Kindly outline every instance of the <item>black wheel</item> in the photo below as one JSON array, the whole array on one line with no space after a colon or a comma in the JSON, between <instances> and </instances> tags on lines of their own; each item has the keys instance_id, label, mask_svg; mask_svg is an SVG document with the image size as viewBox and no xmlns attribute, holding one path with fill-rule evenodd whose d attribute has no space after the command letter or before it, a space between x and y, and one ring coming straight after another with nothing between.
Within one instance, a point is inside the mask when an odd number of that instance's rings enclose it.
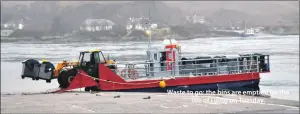
<instances>
[{"instance_id":1,"label":"black wheel","mask_svg":"<svg viewBox=\"0 0 300 114\"><path fill-rule=\"evenodd\" d=\"M36 77L35 80L39 80L39 77Z\"/></svg>"},{"instance_id":2,"label":"black wheel","mask_svg":"<svg viewBox=\"0 0 300 114\"><path fill-rule=\"evenodd\" d=\"M22 75L21 78L24 79L25 79L25 76Z\"/></svg>"},{"instance_id":3,"label":"black wheel","mask_svg":"<svg viewBox=\"0 0 300 114\"><path fill-rule=\"evenodd\" d=\"M51 82L50 78L49 80L46 80L46 83L51 83Z\"/></svg>"},{"instance_id":4,"label":"black wheel","mask_svg":"<svg viewBox=\"0 0 300 114\"><path fill-rule=\"evenodd\" d=\"M35 80L34 76L33 78L32 76L32 80Z\"/></svg>"},{"instance_id":5,"label":"black wheel","mask_svg":"<svg viewBox=\"0 0 300 114\"><path fill-rule=\"evenodd\" d=\"M90 89L92 91L100 91L99 86L99 85L95 86L91 86ZM95 80L98 84L99 84L99 80Z\"/></svg>"},{"instance_id":6,"label":"black wheel","mask_svg":"<svg viewBox=\"0 0 300 114\"><path fill-rule=\"evenodd\" d=\"M60 86L62 85L62 79L63 75L67 72L66 71L62 71L57 78L57 80Z\"/></svg>"},{"instance_id":7,"label":"black wheel","mask_svg":"<svg viewBox=\"0 0 300 114\"><path fill-rule=\"evenodd\" d=\"M91 88L89 87L85 87L85 91L87 91L87 92L91 90Z\"/></svg>"},{"instance_id":8,"label":"black wheel","mask_svg":"<svg viewBox=\"0 0 300 114\"><path fill-rule=\"evenodd\" d=\"M92 90L90 91L100 91L98 87L99 86L93 86L89 88Z\"/></svg>"},{"instance_id":9,"label":"black wheel","mask_svg":"<svg viewBox=\"0 0 300 114\"><path fill-rule=\"evenodd\" d=\"M73 79L77 74L77 70L73 69L71 70L69 70L64 73L64 75L62 75L61 79L62 77L60 87L63 88L67 88L69 86Z\"/></svg>"}]
</instances>

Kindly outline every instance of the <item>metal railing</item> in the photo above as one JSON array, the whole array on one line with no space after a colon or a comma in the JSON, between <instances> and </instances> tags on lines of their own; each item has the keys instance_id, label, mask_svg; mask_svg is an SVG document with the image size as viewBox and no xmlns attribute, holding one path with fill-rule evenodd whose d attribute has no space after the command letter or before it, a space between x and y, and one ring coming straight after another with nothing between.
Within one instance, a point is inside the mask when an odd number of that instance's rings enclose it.
<instances>
[{"instance_id":1,"label":"metal railing","mask_svg":"<svg viewBox=\"0 0 300 114\"><path fill-rule=\"evenodd\" d=\"M173 77L196 76L213 76L220 75L237 74L242 73L259 72L263 72L270 69L268 68L269 62L269 56L267 55L265 56L268 58L260 59L258 57L247 60L242 59L246 57L252 57L250 56L243 56L231 59L216 58L204 59L182 60L175 61L153 62L145 61L147 62L124 63L116 63L116 69L112 69L116 74L120 76L126 80L147 79L162 79L168 77ZM211 60L211 62L203 63L205 60ZM222 60L228 60L224 62Z\"/></svg>"}]
</instances>

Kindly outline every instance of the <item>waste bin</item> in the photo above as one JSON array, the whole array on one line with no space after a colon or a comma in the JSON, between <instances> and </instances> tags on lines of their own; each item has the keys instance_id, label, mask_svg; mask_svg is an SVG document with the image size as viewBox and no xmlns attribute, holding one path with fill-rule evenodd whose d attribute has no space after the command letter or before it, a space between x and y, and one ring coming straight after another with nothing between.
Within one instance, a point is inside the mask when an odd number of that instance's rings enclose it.
<instances>
[{"instance_id":1,"label":"waste bin","mask_svg":"<svg viewBox=\"0 0 300 114\"><path fill-rule=\"evenodd\" d=\"M47 83L50 83L53 78L53 71L55 68L53 64L49 62L44 62L40 63L39 61L33 59L29 59L24 62L22 62L23 66L22 73L22 79L26 78L24 77L29 77L33 79L33 80L37 80L41 79L46 80Z\"/></svg>"},{"instance_id":2,"label":"waste bin","mask_svg":"<svg viewBox=\"0 0 300 114\"><path fill-rule=\"evenodd\" d=\"M22 76L21 76L23 80L25 77L33 78L31 79L35 80L39 73L39 70L40 64L37 60L31 59L27 60L23 62L22 61L23 67L22 72Z\"/></svg>"},{"instance_id":3,"label":"waste bin","mask_svg":"<svg viewBox=\"0 0 300 114\"><path fill-rule=\"evenodd\" d=\"M45 81L49 83L51 82L51 79L53 79L53 71L55 68L53 64L49 62L45 62L41 63L41 64L39 68L39 72L36 78L39 79L47 80Z\"/></svg>"}]
</instances>

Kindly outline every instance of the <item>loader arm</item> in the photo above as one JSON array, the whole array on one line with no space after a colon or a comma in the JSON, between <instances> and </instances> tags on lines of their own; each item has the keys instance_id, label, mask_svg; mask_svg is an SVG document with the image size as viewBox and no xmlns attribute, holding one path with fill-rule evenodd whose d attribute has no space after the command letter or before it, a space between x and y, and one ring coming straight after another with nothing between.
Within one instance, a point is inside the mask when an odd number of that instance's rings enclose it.
<instances>
[{"instance_id":1,"label":"loader arm","mask_svg":"<svg viewBox=\"0 0 300 114\"><path fill-rule=\"evenodd\" d=\"M73 68L78 66L79 62L78 61L72 62L63 61L63 62L58 63L55 69L54 71L53 69L53 75L54 73L53 77L56 78L57 78L62 70L66 68Z\"/></svg>"}]
</instances>

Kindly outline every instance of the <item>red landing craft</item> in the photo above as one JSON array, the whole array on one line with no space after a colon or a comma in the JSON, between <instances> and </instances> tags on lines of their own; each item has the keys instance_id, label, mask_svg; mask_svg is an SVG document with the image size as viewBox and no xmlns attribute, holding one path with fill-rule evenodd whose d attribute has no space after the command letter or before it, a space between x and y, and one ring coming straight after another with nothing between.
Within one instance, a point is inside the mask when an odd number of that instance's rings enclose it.
<instances>
[{"instance_id":1,"label":"red landing craft","mask_svg":"<svg viewBox=\"0 0 300 114\"><path fill-rule=\"evenodd\" d=\"M213 57L207 56L201 56L193 58L186 58L181 55L181 48L174 40L173 43L169 43L161 50L154 48L149 45L147 52L147 60L142 62L120 63L116 64L115 60L110 60L109 58L105 58L100 50L86 51L80 52L79 57L79 61L73 62L64 61L60 63L55 67L52 63L44 61L40 62L32 59L23 62L23 71L22 78L29 77L35 80L43 79L50 83L52 79L57 79L61 89L56 92L61 92L73 89L81 88L85 87L85 91L117 91L140 92L152 92L183 91L203 91L207 90L214 91L220 90L243 91L259 91L260 73L270 72L269 65L269 55L257 54L248 54L233 56L217 56Z\"/></svg>"}]
</instances>

